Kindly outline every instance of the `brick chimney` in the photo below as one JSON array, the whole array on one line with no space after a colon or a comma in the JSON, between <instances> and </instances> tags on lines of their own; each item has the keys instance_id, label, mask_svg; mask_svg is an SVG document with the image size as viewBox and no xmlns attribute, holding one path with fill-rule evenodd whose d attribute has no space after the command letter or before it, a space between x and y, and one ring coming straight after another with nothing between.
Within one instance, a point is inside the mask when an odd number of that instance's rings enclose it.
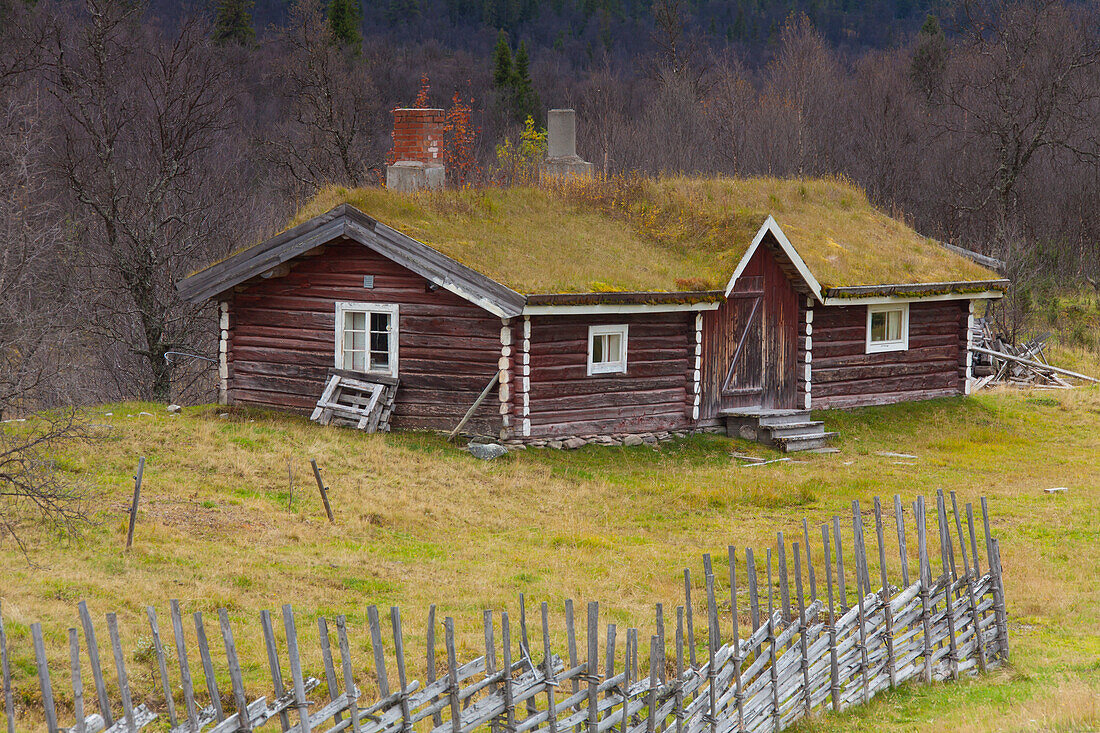
<instances>
[{"instance_id":1,"label":"brick chimney","mask_svg":"<svg viewBox=\"0 0 1100 733\"><path fill-rule=\"evenodd\" d=\"M571 109L553 109L548 112L547 128L548 132L547 147L547 159L540 164L540 174L544 177L586 177L592 174L592 164L585 161L576 154L576 128L575 111Z\"/></svg>"},{"instance_id":2,"label":"brick chimney","mask_svg":"<svg viewBox=\"0 0 1100 733\"><path fill-rule=\"evenodd\" d=\"M445 170L443 162L443 142L444 110L429 108L399 108L394 110L393 151L393 164L387 166L386 184L388 188L404 192L443 188L445 181Z\"/></svg>"}]
</instances>

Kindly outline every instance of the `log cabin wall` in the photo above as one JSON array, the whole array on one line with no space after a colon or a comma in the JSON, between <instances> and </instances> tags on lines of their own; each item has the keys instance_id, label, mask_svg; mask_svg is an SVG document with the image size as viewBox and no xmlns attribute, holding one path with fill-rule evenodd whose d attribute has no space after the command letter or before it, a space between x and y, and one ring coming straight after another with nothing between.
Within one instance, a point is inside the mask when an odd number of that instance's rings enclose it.
<instances>
[{"instance_id":1,"label":"log cabin wall","mask_svg":"<svg viewBox=\"0 0 1100 733\"><path fill-rule=\"evenodd\" d=\"M693 385L696 313L691 312L615 315L569 316L531 316L527 349L529 369L528 412L516 415L521 420L529 420L530 438L643 432L685 429L692 427L691 412L694 401ZM626 373L587 375L589 325L628 324Z\"/></svg>"},{"instance_id":2,"label":"log cabin wall","mask_svg":"<svg viewBox=\"0 0 1100 733\"><path fill-rule=\"evenodd\" d=\"M400 383L391 424L396 429L452 429L497 371L502 352L502 320L445 289L429 290L427 280L362 245L347 240L327 244L321 254L297 260L286 276L257 281L239 288L229 299L228 368L228 399L231 404L261 405L308 413L319 398L329 369L335 366L335 302L398 303L398 376ZM493 391L463 430L496 435L502 427L500 393ZM373 276L373 288L363 287L366 275Z\"/></svg>"},{"instance_id":3,"label":"log cabin wall","mask_svg":"<svg viewBox=\"0 0 1100 733\"><path fill-rule=\"evenodd\" d=\"M963 394L966 374L960 371L960 359L965 360L969 301L911 302L909 308L909 350L866 354L867 306L815 306L812 320L811 402L814 409L866 406Z\"/></svg>"}]
</instances>

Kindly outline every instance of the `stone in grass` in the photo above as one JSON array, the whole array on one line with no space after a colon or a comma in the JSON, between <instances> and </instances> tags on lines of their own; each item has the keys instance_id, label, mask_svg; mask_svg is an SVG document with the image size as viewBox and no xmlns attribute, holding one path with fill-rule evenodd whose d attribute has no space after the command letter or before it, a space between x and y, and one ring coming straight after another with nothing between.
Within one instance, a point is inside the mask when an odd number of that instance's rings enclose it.
<instances>
[{"instance_id":1,"label":"stone in grass","mask_svg":"<svg viewBox=\"0 0 1100 733\"><path fill-rule=\"evenodd\" d=\"M587 444L587 441L578 437L573 437L566 439L563 443L564 447L571 450L579 448Z\"/></svg>"},{"instance_id":2,"label":"stone in grass","mask_svg":"<svg viewBox=\"0 0 1100 733\"><path fill-rule=\"evenodd\" d=\"M467 446L467 450L475 457L482 460L492 460L507 454L508 450L503 445L496 443L471 443Z\"/></svg>"},{"instance_id":3,"label":"stone in grass","mask_svg":"<svg viewBox=\"0 0 1100 733\"><path fill-rule=\"evenodd\" d=\"M1048 488L1043 491L1048 494L1053 494L1064 493L1068 492L1068 487L1051 487L1053 488Z\"/></svg>"},{"instance_id":4,"label":"stone in grass","mask_svg":"<svg viewBox=\"0 0 1100 733\"><path fill-rule=\"evenodd\" d=\"M551 440L547 442L547 447L558 450L563 449L564 445L563 441L559 440Z\"/></svg>"},{"instance_id":5,"label":"stone in grass","mask_svg":"<svg viewBox=\"0 0 1100 733\"><path fill-rule=\"evenodd\" d=\"M171 404L166 407L168 413L173 414L177 414L181 412L182 408L179 404Z\"/></svg>"},{"instance_id":6,"label":"stone in grass","mask_svg":"<svg viewBox=\"0 0 1100 733\"><path fill-rule=\"evenodd\" d=\"M642 436L635 434L630 434L625 436L622 440L622 446L637 446L643 444L643 440Z\"/></svg>"}]
</instances>

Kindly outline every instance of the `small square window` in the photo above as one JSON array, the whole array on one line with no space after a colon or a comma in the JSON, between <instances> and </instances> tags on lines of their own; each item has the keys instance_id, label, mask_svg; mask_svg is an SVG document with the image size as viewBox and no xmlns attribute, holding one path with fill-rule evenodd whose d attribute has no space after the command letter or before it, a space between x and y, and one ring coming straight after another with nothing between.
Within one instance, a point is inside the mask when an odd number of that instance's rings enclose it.
<instances>
[{"instance_id":1,"label":"small square window","mask_svg":"<svg viewBox=\"0 0 1100 733\"><path fill-rule=\"evenodd\" d=\"M626 373L628 327L625 324L611 326L589 326L588 363L588 374Z\"/></svg>"},{"instance_id":2,"label":"small square window","mask_svg":"<svg viewBox=\"0 0 1100 733\"><path fill-rule=\"evenodd\" d=\"M390 304L337 303L336 367L363 373L379 373L396 376L398 339L396 326L398 306Z\"/></svg>"},{"instance_id":3,"label":"small square window","mask_svg":"<svg viewBox=\"0 0 1100 733\"><path fill-rule=\"evenodd\" d=\"M892 303L890 304L868 306L866 349L866 353L875 353L891 351L908 350L908 330L909 308L908 303Z\"/></svg>"}]
</instances>

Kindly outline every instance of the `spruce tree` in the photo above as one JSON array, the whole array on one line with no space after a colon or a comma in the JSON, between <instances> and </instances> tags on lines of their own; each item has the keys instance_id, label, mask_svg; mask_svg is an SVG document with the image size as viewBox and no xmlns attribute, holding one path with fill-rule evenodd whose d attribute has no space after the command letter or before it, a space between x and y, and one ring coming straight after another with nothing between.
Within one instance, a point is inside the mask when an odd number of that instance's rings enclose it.
<instances>
[{"instance_id":1,"label":"spruce tree","mask_svg":"<svg viewBox=\"0 0 1100 733\"><path fill-rule=\"evenodd\" d=\"M528 116L539 120L539 101L530 76L528 51L525 42L521 42L515 56L511 83L514 95L514 112L517 120L524 121Z\"/></svg>"},{"instance_id":2,"label":"spruce tree","mask_svg":"<svg viewBox=\"0 0 1100 733\"><path fill-rule=\"evenodd\" d=\"M493 83L495 88L503 91L508 89L511 85L513 74L513 63L511 51L506 33L502 30L498 33L498 38L493 55Z\"/></svg>"},{"instance_id":3,"label":"spruce tree","mask_svg":"<svg viewBox=\"0 0 1100 733\"><path fill-rule=\"evenodd\" d=\"M331 32L336 42L340 45L358 47L361 42L360 26L361 14L361 8L358 0L330 0L327 17Z\"/></svg>"},{"instance_id":4,"label":"spruce tree","mask_svg":"<svg viewBox=\"0 0 1100 733\"><path fill-rule=\"evenodd\" d=\"M213 40L220 44L234 44L244 46L251 45L255 39L255 31L252 25L252 20L250 9L254 3L250 0L219 0L217 7L217 13L213 35Z\"/></svg>"}]
</instances>

